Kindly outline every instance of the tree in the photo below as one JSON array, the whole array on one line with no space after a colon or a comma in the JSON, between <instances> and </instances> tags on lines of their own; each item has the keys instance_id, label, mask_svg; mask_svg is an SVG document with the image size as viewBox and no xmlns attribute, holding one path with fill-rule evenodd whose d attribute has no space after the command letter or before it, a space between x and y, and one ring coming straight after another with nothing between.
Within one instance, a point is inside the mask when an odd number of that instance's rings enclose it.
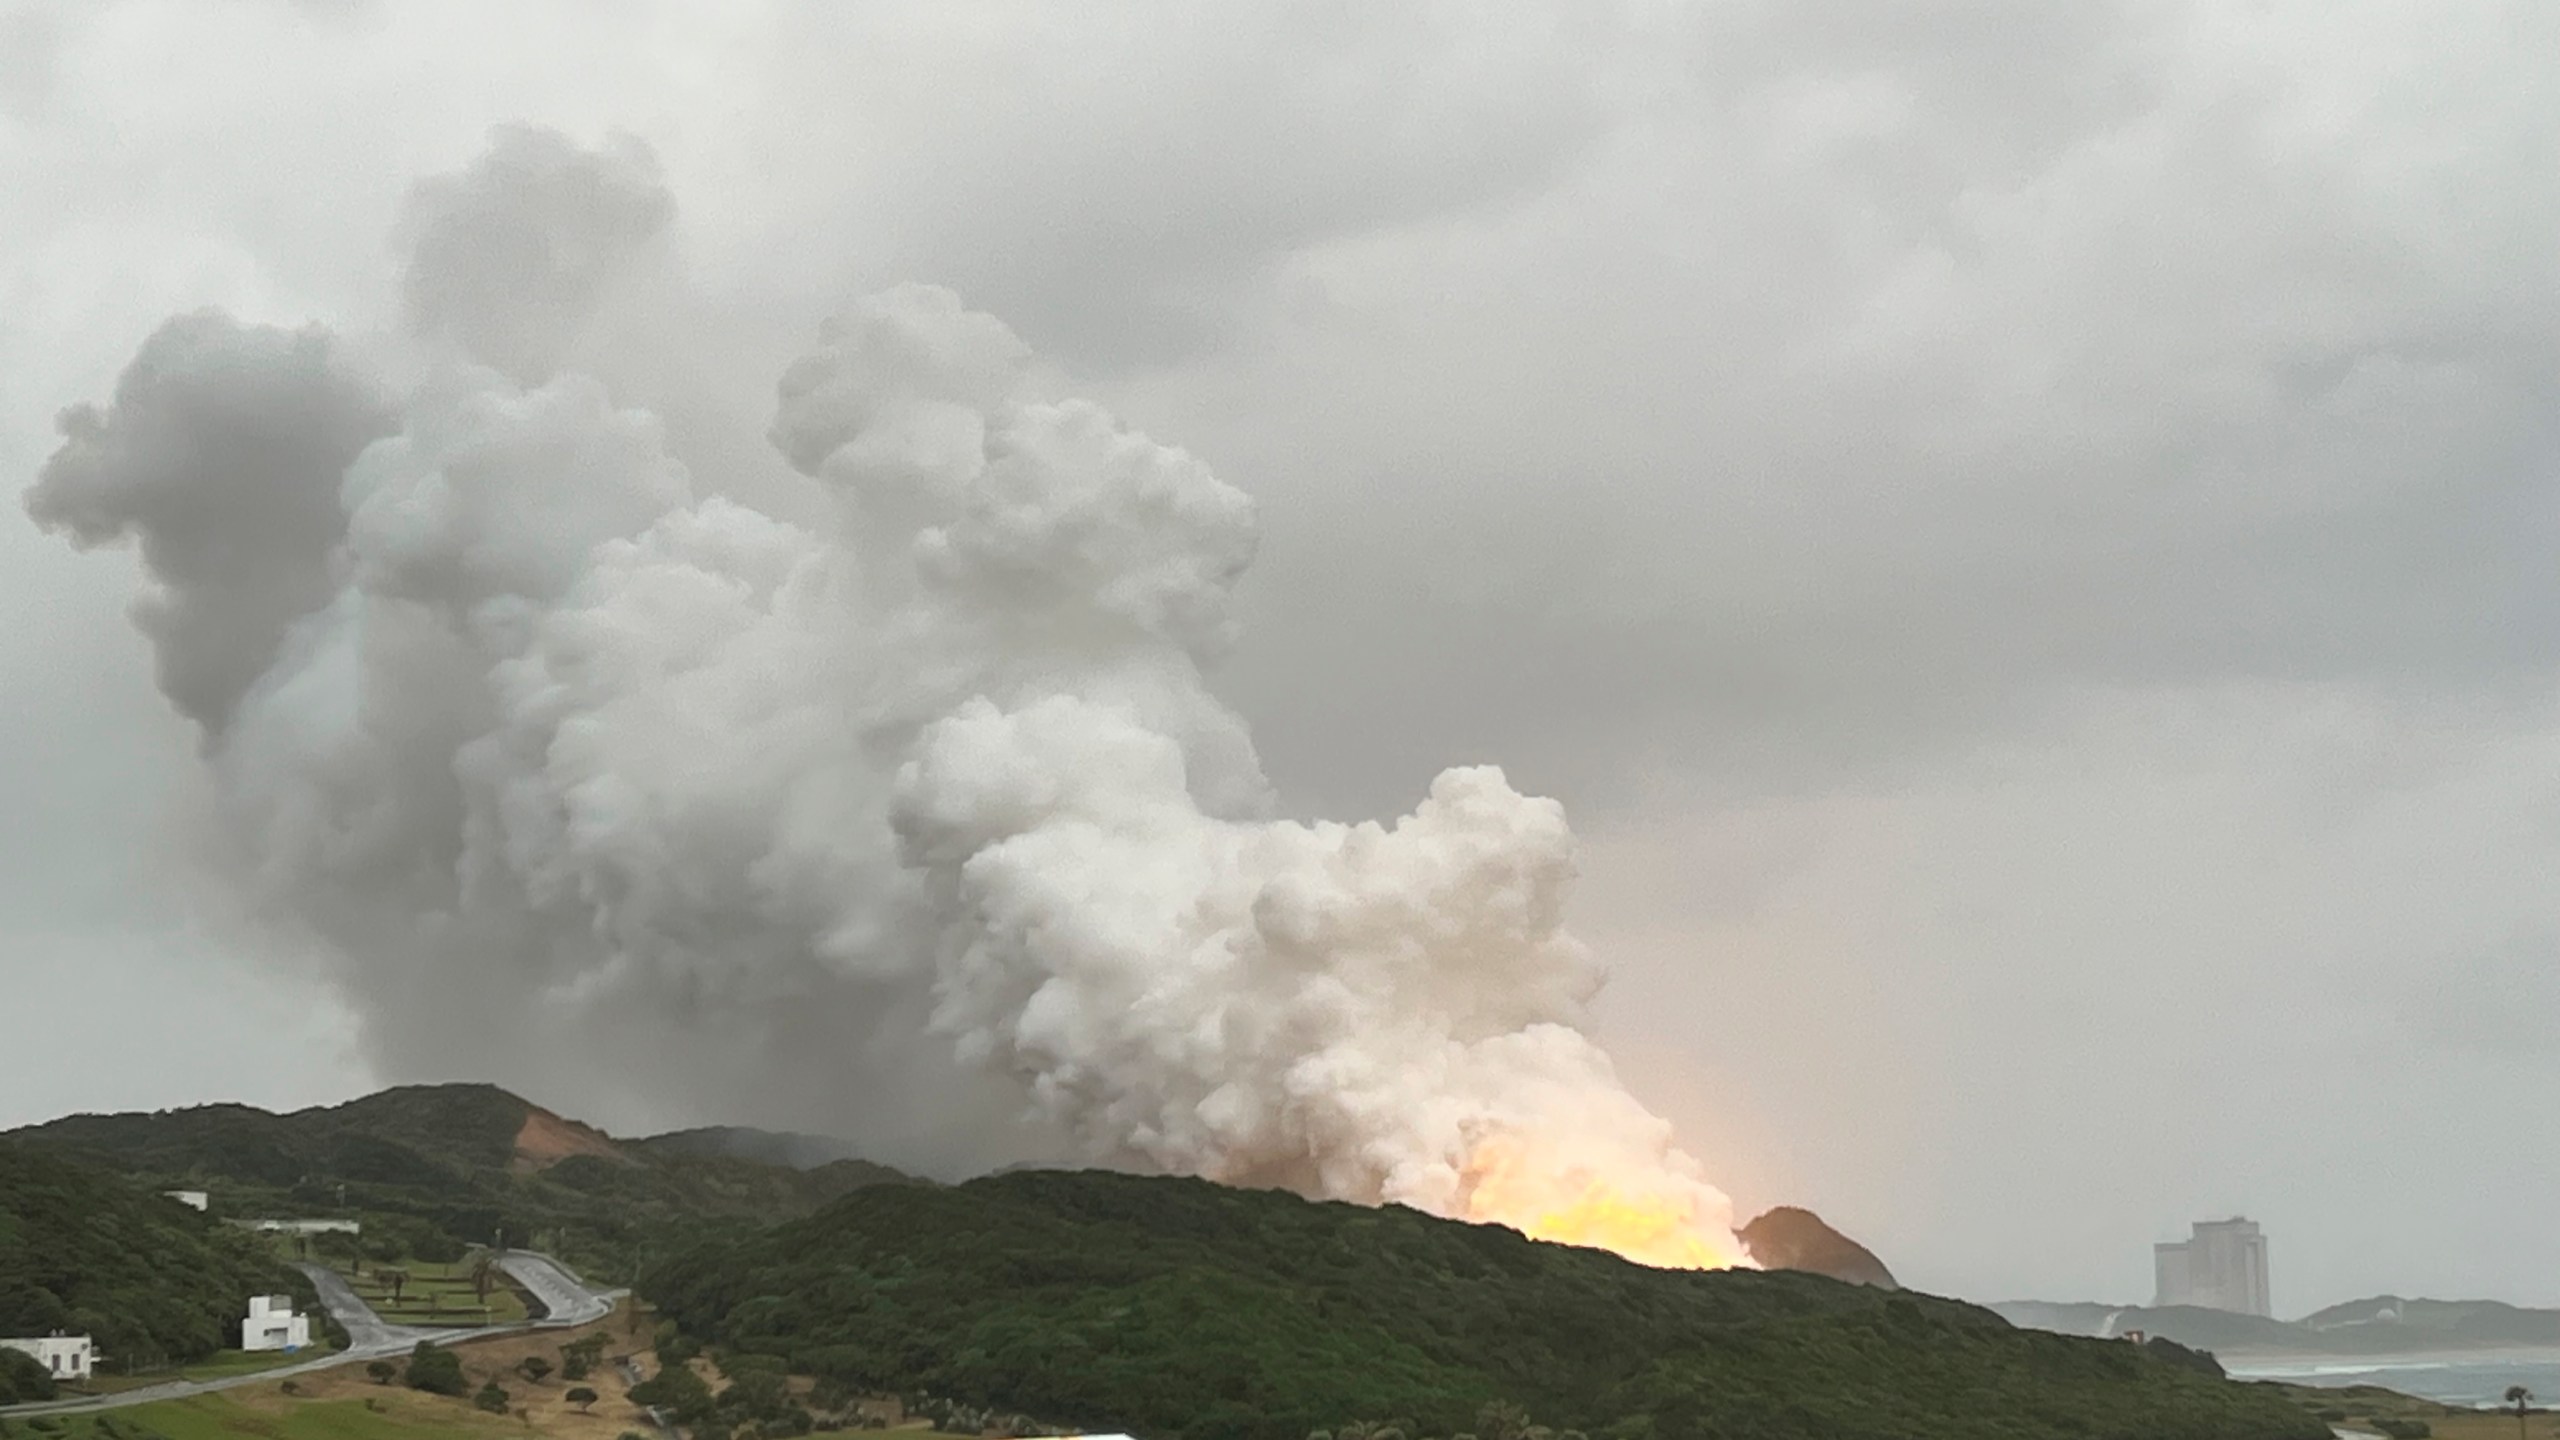
<instances>
[{"instance_id":1,"label":"tree","mask_svg":"<svg viewBox=\"0 0 2560 1440\"><path fill-rule=\"evenodd\" d=\"M553 1366L549 1360L539 1355L528 1355L520 1362L517 1368L529 1383L539 1384L551 1373Z\"/></svg>"},{"instance_id":2,"label":"tree","mask_svg":"<svg viewBox=\"0 0 2560 1440\"><path fill-rule=\"evenodd\" d=\"M593 1333L564 1345L561 1352L562 1358L561 1374L564 1379L574 1381L586 1379L600 1359L607 1339L601 1332Z\"/></svg>"},{"instance_id":3,"label":"tree","mask_svg":"<svg viewBox=\"0 0 2560 1440\"><path fill-rule=\"evenodd\" d=\"M492 1380L485 1383L473 1397L475 1407L494 1414L504 1414L508 1408L509 1394Z\"/></svg>"},{"instance_id":4,"label":"tree","mask_svg":"<svg viewBox=\"0 0 2560 1440\"><path fill-rule=\"evenodd\" d=\"M54 1378L44 1365L33 1357L13 1349L0 1348L0 1405L50 1400L57 1394Z\"/></svg>"},{"instance_id":5,"label":"tree","mask_svg":"<svg viewBox=\"0 0 2560 1440\"><path fill-rule=\"evenodd\" d=\"M2533 1397L2529 1389L2520 1385L2512 1385L2505 1391L2505 1400L2514 1410L2518 1420L2520 1440L2525 1436L2530 1403Z\"/></svg>"},{"instance_id":6,"label":"tree","mask_svg":"<svg viewBox=\"0 0 2560 1440\"><path fill-rule=\"evenodd\" d=\"M383 1268L377 1267L377 1278L390 1289L394 1305L398 1305L401 1301L404 1288L410 1277L408 1272L401 1268Z\"/></svg>"},{"instance_id":7,"label":"tree","mask_svg":"<svg viewBox=\"0 0 2560 1440\"><path fill-rule=\"evenodd\" d=\"M485 1257L476 1262L469 1274L477 1300L485 1307L494 1284L494 1265Z\"/></svg>"},{"instance_id":8,"label":"tree","mask_svg":"<svg viewBox=\"0 0 2560 1440\"><path fill-rule=\"evenodd\" d=\"M368 1362L365 1373L378 1385L388 1385L399 1373L399 1367L384 1358Z\"/></svg>"},{"instance_id":9,"label":"tree","mask_svg":"<svg viewBox=\"0 0 2560 1440\"><path fill-rule=\"evenodd\" d=\"M460 1359L450 1351L438 1348L428 1341L420 1341L412 1352L404 1380L408 1387L430 1393L459 1398L469 1392Z\"/></svg>"},{"instance_id":10,"label":"tree","mask_svg":"<svg viewBox=\"0 0 2560 1440\"><path fill-rule=\"evenodd\" d=\"M666 1409L680 1421L691 1425L708 1415L713 1407L713 1398L707 1383L688 1366L680 1363L665 1365L657 1375L630 1389L629 1396L633 1402L645 1407Z\"/></svg>"},{"instance_id":11,"label":"tree","mask_svg":"<svg viewBox=\"0 0 2560 1440\"><path fill-rule=\"evenodd\" d=\"M590 1408L599 1398L598 1393L590 1387L578 1386L567 1390L563 1396L566 1401L578 1406L581 1413L590 1413Z\"/></svg>"}]
</instances>

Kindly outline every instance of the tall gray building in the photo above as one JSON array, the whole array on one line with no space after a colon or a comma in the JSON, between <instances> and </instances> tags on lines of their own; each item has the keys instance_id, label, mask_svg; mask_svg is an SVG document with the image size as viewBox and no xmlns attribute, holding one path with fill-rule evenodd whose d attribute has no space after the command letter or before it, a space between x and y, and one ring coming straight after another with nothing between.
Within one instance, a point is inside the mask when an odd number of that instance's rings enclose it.
<instances>
[{"instance_id":1,"label":"tall gray building","mask_svg":"<svg viewBox=\"0 0 2560 1440\"><path fill-rule=\"evenodd\" d=\"M2188 1305L2260 1316L2272 1316L2265 1239L2257 1223L2237 1217L2228 1220L2193 1223L2189 1240L2155 1245L2156 1306Z\"/></svg>"}]
</instances>

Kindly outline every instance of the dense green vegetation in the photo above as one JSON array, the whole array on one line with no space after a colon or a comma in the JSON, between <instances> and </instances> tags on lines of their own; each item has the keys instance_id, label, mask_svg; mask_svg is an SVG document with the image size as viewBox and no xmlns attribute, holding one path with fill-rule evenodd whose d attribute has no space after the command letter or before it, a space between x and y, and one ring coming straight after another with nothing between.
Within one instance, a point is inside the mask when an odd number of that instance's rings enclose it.
<instances>
[{"instance_id":1,"label":"dense green vegetation","mask_svg":"<svg viewBox=\"0 0 2560 1440\"><path fill-rule=\"evenodd\" d=\"M1647 1269L1592 1251L1532 1243L1506 1230L1174 1179L1034 1171L945 1188L873 1187L759 1236L714 1238L652 1270L642 1287L686 1333L713 1342L733 1371L783 1363L839 1386L885 1389L1032 1415L1047 1423L1203 1440L1294 1440L1356 1422L1398 1421L1407 1435L1456 1435L1523 1412L1543 1425L1635 1440L1735 1437L2206 1440L2325 1440L2326 1428L2274 1393L2227 1382L2142 1347L2017 1330L1977 1307L1788 1273L1681 1273Z\"/></svg>"},{"instance_id":2,"label":"dense green vegetation","mask_svg":"<svg viewBox=\"0 0 2560 1440\"><path fill-rule=\"evenodd\" d=\"M799 1216L859 1186L909 1178L883 1167L846 1159L804 1170L739 1156L758 1149L758 1131L703 1132L662 1144L618 1142L560 1119L493 1085L399 1087L341 1105L280 1114L231 1103L152 1113L75 1116L0 1136L67 1154L158 1187L208 1191L216 1216L344 1216L364 1222L363 1252L375 1260L456 1261L468 1246L498 1238L551 1250L596 1275L620 1278L635 1272L643 1257L709 1225L749 1226ZM532 1122L543 1137L575 1141L568 1153L519 1147Z\"/></svg>"},{"instance_id":3,"label":"dense green vegetation","mask_svg":"<svg viewBox=\"0 0 2560 1440\"><path fill-rule=\"evenodd\" d=\"M15 1350L0 1348L0 1406L51 1400L56 1396L55 1382L43 1364L31 1356Z\"/></svg>"},{"instance_id":4,"label":"dense green vegetation","mask_svg":"<svg viewBox=\"0 0 2560 1440\"><path fill-rule=\"evenodd\" d=\"M248 1296L292 1292L313 1299L307 1280L276 1261L254 1238L120 1177L33 1147L0 1143L0 1335L45 1335L55 1330L92 1335L113 1369L145 1370L207 1356L235 1341Z\"/></svg>"}]
</instances>

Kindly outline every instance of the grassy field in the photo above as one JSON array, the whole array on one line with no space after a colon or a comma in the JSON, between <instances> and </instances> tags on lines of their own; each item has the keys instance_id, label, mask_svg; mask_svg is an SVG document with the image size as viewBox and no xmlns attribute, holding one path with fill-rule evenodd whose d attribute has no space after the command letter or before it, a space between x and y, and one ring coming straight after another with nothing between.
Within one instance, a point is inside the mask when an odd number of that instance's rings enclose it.
<instances>
[{"instance_id":1,"label":"grassy field","mask_svg":"<svg viewBox=\"0 0 2560 1440\"><path fill-rule=\"evenodd\" d=\"M182 1378L191 1381L204 1381L258 1373L290 1364L305 1363L330 1352L330 1347L313 1346L291 1354L279 1351L252 1352L233 1350L221 1351L203 1361L185 1366L181 1371Z\"/></svg>"},{"instance_id":2,"label":"grassy field","mask_svg":"<svg viewBox=\"0 0 2560 1440\"><path fill-rule=\"evenodd\" d=\"M340 1268L354 1290L386 1320L396 1324L462 1326L511 1323L527 1318L525 1302L502 1273L494 1276L485 1304L475 1290L469 1263L443 1264L411 1260L385 1267L368 1262L359 1274L351 1267ZM394 1303L392 1287L381 1277L384 1268L405 1271L409 1279L400 1287L400 1299Z\"/></svg>"},{"instance_id":3,"label":"grassy field","mask_svg":"<svg viewBox=\"0 0 2560 1440\"><path fill-rule=\"evenodd\" d=\"M401 1391L379 1397L300 1401L260 1386L258 1393L228 1392L101 1413L54 1417L49 1431L33 1420L3 1421L12 1440L481 1440L501 1434L523 1435L525 1426L513 1417L489 1415L452 1401L427 1405Z\"/></svg>"},{"instance_id":4,"label":"grassy field","mask_svg":"<svg viewBox=\"0 0 2560 1440\"><path fill-rule=\"evenodd\" d=\"M251 1352L224 1349L205 1359L177 1368L134 1374L99 1374L86 1384L73 1386L70 1393L105 1395L166 1384L174 1380L205 1381L254 1374L292 1364L300 1364L331 1353L331 1347L317 1346L290 1354L279 1351Z\"/></svg>"}]
</instances>

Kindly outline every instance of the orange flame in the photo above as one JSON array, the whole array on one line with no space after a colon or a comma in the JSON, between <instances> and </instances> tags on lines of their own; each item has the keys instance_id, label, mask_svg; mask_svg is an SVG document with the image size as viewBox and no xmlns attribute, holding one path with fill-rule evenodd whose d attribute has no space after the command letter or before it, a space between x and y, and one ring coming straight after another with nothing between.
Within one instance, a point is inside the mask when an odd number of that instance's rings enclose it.
<instances>
[{"instance_id":1,"label":"orange flame","mask_svg":"<svg viewBox=\"0 0 2560 1440\"><path fill-rule=\"evenodd\" d=\"M1474 1222L1506 1224L1537 1240L1609 1250L1636 1263L1662 1268L1717 1269L1752 1265L1732 1233L1724 1197L1701 1181L1674 1173L1606 1178L1585 1167L1538 1163L1523 1143L1506 1138L1480 1144L1466 1169L1471 1182L1464 1217Z\"/></svg>"}]
</instances>

